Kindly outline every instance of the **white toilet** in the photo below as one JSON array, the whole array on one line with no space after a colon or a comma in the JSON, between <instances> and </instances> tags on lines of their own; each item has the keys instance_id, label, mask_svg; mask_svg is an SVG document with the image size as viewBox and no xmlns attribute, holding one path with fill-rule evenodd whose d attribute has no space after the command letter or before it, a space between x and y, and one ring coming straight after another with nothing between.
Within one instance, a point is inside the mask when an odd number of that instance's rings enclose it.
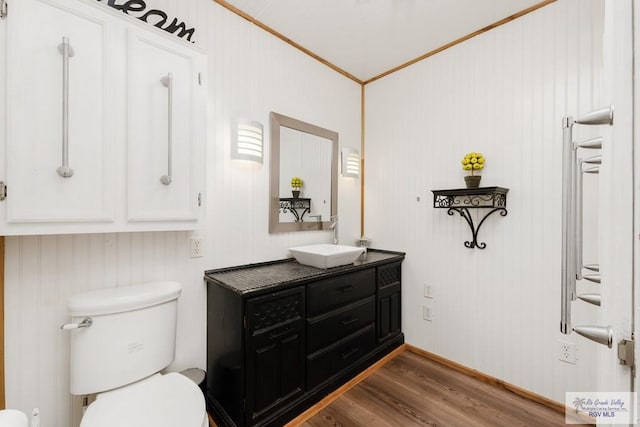
<instances>
[{"instance_id":1,"label":"white toilet","mask_svg":"<svg viewBox=\"0 0 640 427\"><path fill-rule=\"evenodd\" d=\"M208 421L203 394L194 382L179 373L158 374L174 360L177 316L177 300L181 293L181 285L176 282L155 282L123 287L94 291L74 296L68 301L68 309L73 321L61 328L71 330L71 375L70 390L72 394L81 395L98 393L96 400L89 405L81 421L80 427L207 427Z\"/></svg>"},{"instance_id":2,"label":"white toilet","mask_svg":"<svg viewBox=\"0 0 640 427\"><path fill-rule=\"evenodd\" d=\"M0 410L0 427L28 427L29 425L27 417L23 412L17 410L10 409L6 410Z\"/></svg>"}]
</instances>

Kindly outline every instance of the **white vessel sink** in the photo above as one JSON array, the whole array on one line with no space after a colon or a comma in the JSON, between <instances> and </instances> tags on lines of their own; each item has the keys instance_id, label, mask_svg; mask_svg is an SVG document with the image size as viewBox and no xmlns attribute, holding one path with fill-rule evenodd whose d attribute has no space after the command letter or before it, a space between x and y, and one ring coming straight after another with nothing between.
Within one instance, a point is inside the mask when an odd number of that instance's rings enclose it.
<instances>
[{"instance_id":1,"label":"white vessel sink","mask_svg":"<svg viewBox=\"0 0 640 427\"><path fill-rule=\"evenodd\" d=\"M319 268L325 269L343 265L352 264L365 250L365 248L351 246L331 244L318 244L314 245L302 246L289 248L289 250L296 260L301 264L307 265Z\"/></svg>"}]
</instances>

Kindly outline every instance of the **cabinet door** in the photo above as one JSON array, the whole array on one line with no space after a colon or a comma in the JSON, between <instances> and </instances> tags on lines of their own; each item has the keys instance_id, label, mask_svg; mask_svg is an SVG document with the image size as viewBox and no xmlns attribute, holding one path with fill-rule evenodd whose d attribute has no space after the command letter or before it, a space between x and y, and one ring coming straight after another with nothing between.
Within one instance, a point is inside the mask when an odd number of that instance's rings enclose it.
<instances>
[{"instance_id":1,"label":"cabinet door","mask_svg":"<svg viewBox=\"0 0 640 427\"><path fill-rule=\"evenodd\" d=\"M204 56L193 49L156 34L129 29L129 84L127 156L128 208L128 221L195 221L200 200L199 194L203 191L198 185L202 171L200 163L204 156L198 150L203 146L200 120L206 106L202 103L204 88L200 86L198 73L204 71Z\"/></svg>"},{"instance_id":2,"label":"cabinet door","mask_svg":"<svg viewBox=\"0 0 640 427\"><path fill-rule=\"evenodd\" d=\"M394 337L401 333L401 263L393 263L395 264L384 265L377 268L377 297L378 305L377 312L378 316L377 323L377 337L379 343L386 340Z\"/></svg>"},{"instance_id":3,"label":"cabinet door","mask_svg":"<svg viewBox=\"0 0 640 427\"><path fill-rule=\"evenodd\" d=\"M386 292L378 298L378 304L379 322L378 329L378 341L383 341L400 333L400 290L399 287L394 292Z\"/></svg>"},{"instance_id":4,"label":"cabinet door","mask_svg":"<svg viewBox=\"0 0 640 427\"><path fill-rule=\"evenodd\" d=\"M252 425L266 419L304 392L305 353L304 304L304 286L299 287L247 300L246 352L246 407L247 425Z\"/></svg>"},{"instance_id":5,"label":"cabinet door","mask_svg":"<svg viewBox=\"0 0 640 427\"><path fill-rule=\"evenodd\" d=\"M109 132L110 110L106 108L112 88L110 82L109 20L114 19L94 6L75 1L20 0L11 3L7 31L7 108L6 177L9 190L7 200L7 219L8 223L85 222L113 221L114 213L112 193L113 142ZM74 175L65 177L57 170L62 166L65 152ZM64 39L68 41L69 54L65 73L65 56L62 48Z\"/></svg>"},{"instance_id":6,"label":"cabinet door","mask_svg":"<svg viewBox=\"0 0 640 427\"><path fill-rule=\"evenodd\" d=\"M248 387L247 392L247 407L248 425L251 425L263 419L302 393L304 389L304 335L302 323L279 331L266 333L261 336L255 337L249 348L249 356L247 374Z\"/></svg>"}]
</instances>

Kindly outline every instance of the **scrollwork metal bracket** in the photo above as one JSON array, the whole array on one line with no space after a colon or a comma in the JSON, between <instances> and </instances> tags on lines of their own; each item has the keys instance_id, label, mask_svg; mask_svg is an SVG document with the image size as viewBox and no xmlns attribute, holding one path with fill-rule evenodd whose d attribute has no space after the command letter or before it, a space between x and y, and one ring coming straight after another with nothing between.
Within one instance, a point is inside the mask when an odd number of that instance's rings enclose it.
<instances>
[{"instance_id":1,"label":"scrollwork metal bracket","mask_svg":"<svg viewBox=\"0 0 640 427\"><path fill-rule=\"evenodd\" d=\"M304 218L305 214L309 212L311 204L311 199L307 198L280 198L279 205L281 212L286 213L291 212L295 218L295 222L304 222Z\"/></svg>"},{"instance_id":2,"label":"scrollwork metal bracket","mask_svg":"<svg viewBox=\"0 0 640 427\"><path fill-rule=\"evenodd\" d=\"M483 187L485 188L442 190L431 190L434 194L434 208L446 208L448 215L452 215L456 212L463 217L469 226L472 233L472 239L464 242L464 246L471 249L475 248L482 249L486 249L486 242L478 242L478 234L481 227L487 218L495 212L500 212L501 217L508 214L506 207L508 189L501 187ZM469 209L488 208L491 210L485 214L476 227Z\"/></svg>"},{"instance_id":3,"label":"scrollwork metal bracket","mask_svg":"<svg viewBox=\"0 0 640 427\"><path fill-rule=\"evenodd\" d=\"M466 207L458 208L460 207L453 207L448 209L448 215L453 215L454 211L459 213L466 221L471 229L472 235L472 240L464 242L465 247L470 248L486 249L486 243L482 242L478 242L478 234L480 229L486 218L495 212L500 211L500 216L506 216L508 212L507 212L506 208L495 208L490 211L486 214L484 216L476 227L475 226L472 218L469 211Z\"/></svg>"}]
</instances>

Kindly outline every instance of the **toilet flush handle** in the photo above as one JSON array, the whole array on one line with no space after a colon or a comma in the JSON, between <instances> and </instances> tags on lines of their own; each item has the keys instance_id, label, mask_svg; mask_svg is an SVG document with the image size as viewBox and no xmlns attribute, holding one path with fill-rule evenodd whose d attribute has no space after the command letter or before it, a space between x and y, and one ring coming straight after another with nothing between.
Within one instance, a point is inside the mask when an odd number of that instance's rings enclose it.
<instances>
[{"instance_id":1,"label":"toilet flush handle","mask_svg":"<svg viewBox=\"0 0 640 427\"><path fill-rule=\"evenodd\" d=\"M89 327L93 324L93 320L88 317L83 319L80 323L69 323L65 324L60 327L63 330L69 330L81 328L85 328Z\"/></svg>"}]
</instances>

